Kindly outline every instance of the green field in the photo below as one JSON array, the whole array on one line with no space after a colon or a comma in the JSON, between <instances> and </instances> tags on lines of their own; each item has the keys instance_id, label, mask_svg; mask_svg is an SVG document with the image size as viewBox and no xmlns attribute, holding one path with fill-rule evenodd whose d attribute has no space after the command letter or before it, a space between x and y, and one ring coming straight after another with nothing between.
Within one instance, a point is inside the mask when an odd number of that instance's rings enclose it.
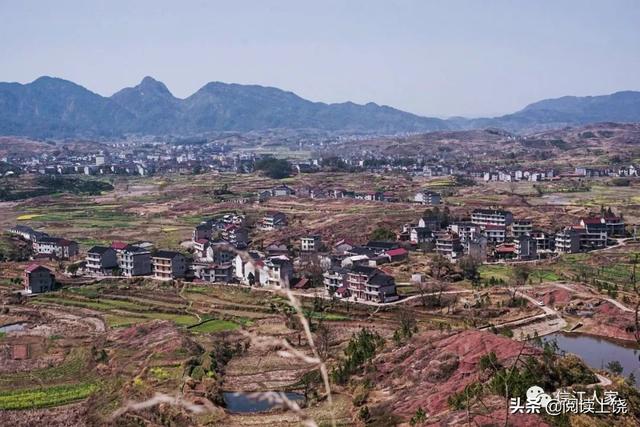
<instances>
[{"instance_id":1,"label":"green field","mask_svg":"<svg viewBox=\"0 0 640 427\"><path fill-rule=\"evenodd\" d=\"M46 384L65 382L71 378L82 379L88 360L89 355L86 349L79 347L71 350L62 364L56 366L34 370L26 372L20 372L8 374L3 374L0 378L0 390L9 390L15 388L22 388L35 387Z\"/></svg>"},{"instance_id":2,"label":"green field","mask_svg":"<svg viewBox=\"0 0 640 427\"><path fill-rule=\"evenodd\" d=\"M492 278L492 277L497 280L503 279L506 283L509 281L512 273L512 265L505 265L501 264L497 265L488 265L484 264L479 268L480 276L481 280L488 280Z\"/></svg>"},{"instance_id":3,"label":"green field","mask_svg":"<svg viewBox=\"0 0 640 427\"><path fill-rule=\"evenodd\" d=\"M233 330L240 328L239 324L231 321L223 320L212 319L199 324L188 329L192 332L203 333L214 333Z\"/></svg>"},{"instance_id":4,"label":"green field","mask_svg":"<svg viewBox=\"0 0 640 427\"><path fill-rule=\"evenodd\" d=\"M140 299L135 301L110 298L101 296L100 288L92 287L83 287L81 288L70 288L64 291L40 296L32 302L36 304L52 304L90 309L104 313L107 323L112 327L124 327L143 322L156 319L173 321L179 326L190 326L196 324L199 320L195 315L184 313L186 306L177 304L171 305L166 302Z\"/></svg>"},{"instance_id":5,"label":"green field","mask_svg":"<svg viewBox=\"0 0 640 427\"><path fill-rule=\"evenodd\" d=\"M84 383L59 385L34 389L22 389L0 392L0 410L17 410L42 408L62 405L86 398L99 389L97 384L92 382Z\"/></svg>"}]
</instances>

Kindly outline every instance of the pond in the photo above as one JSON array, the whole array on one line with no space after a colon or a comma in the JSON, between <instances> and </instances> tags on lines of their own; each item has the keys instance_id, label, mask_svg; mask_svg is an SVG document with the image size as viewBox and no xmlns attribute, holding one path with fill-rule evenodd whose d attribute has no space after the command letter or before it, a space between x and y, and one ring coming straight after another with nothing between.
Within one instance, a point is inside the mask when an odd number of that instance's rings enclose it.
<instances>
[{"instance_id":1,"label":"pond","mask_svg":"<svg viewBox=\"0 0 640 427\"><path fill-rule=\"evenodd\" d=\"M612 361L618 361L624 369L622 375L627 376L633 372L636 379L640 382L640 349L632 344L624 344L603 338L578 334L570 334L556 333L550 335L544 336L543 340L547 341L555 339L560 349L568 353L575 354L582 358L587 365L595 369L606 369L607 364Z\"/></svg>"},{"instance_id":2,"label":"pond","mask_svg":"<svg viewBox=\"0 0 640 427\"><path fill-rule=\"evenodd\" d=\"M25 329L25 327L29 324L25 323L12 323L14 324L9 324L2 326L0 326L0 332L6 333L16 331L21 331Z\"/></svg>"},{"instance_id":3,"label":"pond","mask_svg":"<svg viewBox=\"0 0 640 427\"><path fill-rule=\"evenodd\" d=\"M228 411L238 413L251 413L268 411L279 406L277 403L269 401L267 398L268 392L247 393L241 392L223 392L223 398ZM283 392L289 400L296 401L300 406L304 401L304 397L302 394L294 392Z\"/></svg>"}]
</instances>

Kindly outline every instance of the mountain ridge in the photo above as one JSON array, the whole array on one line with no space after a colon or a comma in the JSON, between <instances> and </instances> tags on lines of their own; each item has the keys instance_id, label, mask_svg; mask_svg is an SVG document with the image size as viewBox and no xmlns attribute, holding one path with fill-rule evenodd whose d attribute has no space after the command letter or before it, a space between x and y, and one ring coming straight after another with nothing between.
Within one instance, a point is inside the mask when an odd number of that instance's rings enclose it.
<instances>
[{"instance_id":1,"label":"mountain ridge","mask_svg":"<svg viewBox=\"0 0 640 427\"><path fill-rule=\"evenodd\" d=\"M622 91L607 95L581 97L567 96L534 102L513 113L491 118L471 118L455 117L447 119L425 117L372 102L357 104L350 101L339 103L326 103L307 100L292 92L273 87L211 81L186 98L176 98L165 84L149 76L144 77L139 84L119 90L110 97L104 97L68 80L43 75L30 83L0 83L0 134L36 137L106 137L136 134L158 135L167 134L192 135L215 131L245 131L281 128L355 132L392 133L476 129L492 127L517 132L600 122L640 122L640 91Z\"/></svg>"}]
</instances>

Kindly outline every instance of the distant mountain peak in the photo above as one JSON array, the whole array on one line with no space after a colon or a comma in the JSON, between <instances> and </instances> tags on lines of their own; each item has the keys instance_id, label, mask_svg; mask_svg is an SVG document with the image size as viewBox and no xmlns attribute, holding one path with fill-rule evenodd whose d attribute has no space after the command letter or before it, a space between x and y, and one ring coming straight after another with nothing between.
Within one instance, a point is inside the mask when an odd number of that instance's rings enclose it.
<instances>
[{"instance_id":1,"label":"distant mountain peak","mask_svg":"<svg viewBox=\"0 0 640 427\"><path fill-rule=\"evenodd\" d=\"M0 82L0 135L68 137L87 136L109 136L130 133L153 135L175 134L192 135L216 131L247 131L279 128L378 133L423 132L451 130L498 128L518 132L602 122L640 122L640 92L623 91L610 95L587 97L565 97L534 103L515 113L499 117L474 119L454 118L446 120L419 116L372 102L361 105L349 101L331 104L306 100L294 93L273 87L211 81L185 99L175 98L163 83L150 76L145 76L138 85L122 89L110 97L103 97L67 80L48 76L43 76L27 84Z\"/></svg>"},{"instance_id":2,"label":"distant mountain peak","mask_svg":"<svg viewBox=\"0 0 640 427\"><path fill-rule=\"evenodd\" d=\"M126 88L118 93L125 91L129 89L133 91L137 91L140 95L144 95L167 96L173 98L173 96L165 84L149 76L145 76L138 85L132 88Z\"/></svg>"}]
</instances>

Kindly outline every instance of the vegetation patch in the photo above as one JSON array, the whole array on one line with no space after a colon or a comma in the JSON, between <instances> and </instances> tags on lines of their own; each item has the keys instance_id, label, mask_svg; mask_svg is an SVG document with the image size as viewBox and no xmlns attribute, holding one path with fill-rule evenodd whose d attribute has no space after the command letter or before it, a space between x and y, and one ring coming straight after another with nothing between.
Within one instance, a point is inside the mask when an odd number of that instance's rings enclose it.
<instances>
[{"instance_id":1,"label":"vegetation patch","mask_svg":"<svg viewBox=\"0 0 640 427\"><path fill-rule=\"evenodd\" d=\"M193 326L189 328L190 331L200 333L215 333L225 331L229 331L234 330L240 328L240 325L234 322L226 320L212 319Z\"/></svg>"},{"instance_id":2,"label":"vegetation patch","mask_svg":"<svg viewBox=\"0 0 640 427\"><path fill-rule=\"evenodd\" d=\"M0 392L0 410L16 410L33 409L57 406L69 403L87 398L93 393L98 390L98 385L92 382L90 383L85 383L65 385L60 385L36 389L20 390L15 390Z\"/></svg>"}]
</instances>

